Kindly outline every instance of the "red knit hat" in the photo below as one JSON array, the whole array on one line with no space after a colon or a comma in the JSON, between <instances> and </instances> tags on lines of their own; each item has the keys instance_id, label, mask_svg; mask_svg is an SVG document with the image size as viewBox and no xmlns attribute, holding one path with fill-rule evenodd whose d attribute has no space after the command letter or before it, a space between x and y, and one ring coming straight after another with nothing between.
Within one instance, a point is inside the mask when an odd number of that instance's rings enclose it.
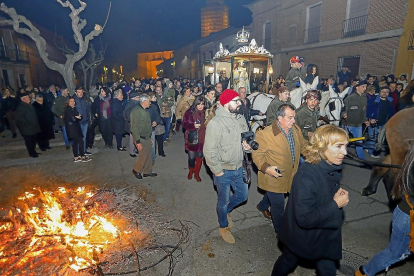
<instances>
[{"instance_id":1,"label":"red knit hat","mask_svg":"<svg viewBox=\"0 0 414 276\"><path fill-rule=\"evenodd\" d=\"M232 100L237 97L239 97L239 94L235 91L231 89L225 89L221 94L219 98L220 104L223 106L228 103Z\"/></svg>"}]
</instances>

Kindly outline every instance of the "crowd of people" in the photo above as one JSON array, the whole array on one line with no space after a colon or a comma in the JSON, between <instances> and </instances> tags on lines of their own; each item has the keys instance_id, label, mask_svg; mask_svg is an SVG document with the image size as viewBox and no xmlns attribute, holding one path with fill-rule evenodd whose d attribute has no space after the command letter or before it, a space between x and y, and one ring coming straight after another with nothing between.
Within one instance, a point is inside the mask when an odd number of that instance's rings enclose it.
<instances>
[{"instance_id":1,"label":"crowd of people","mask_svg":"<svg viewBox=\"0 0 414 276\"><path fill-rule=\"evenodd\" d=\"M73 162L88 162L92 160L89 149L93 148L97 127L107 149L113 149L113 136L119 152L127 151L132 158L137 158L131 173L138 179L157 176L153 169L157 157L167 157L165 146L169 143L171 135L184 133L184 146L188 159L188 180L201 181L200 172L204 160L212 174L218 197L216 207L220 235L227 243L236 243L231 231L233 224L230 213L248 198L248 187L245 177L247 168L243 165L251 159L258 168L258 187L265 193L257 208L267 218L272 220L274 229L283 245L283 253L275 263L272 275L286 275L294 269L301 258L314 261L320 275L336 275L336 261L341 260L342 244L341 231L343 208L349 203L348 192L339 187L343 159L347 153L348 138L369 135L371 143L356 145L357 157L364 159L364 146L372 158L378 158L379 154L372 145L388 120L401 109L414 107L414 82L407 83L403 75L398 80L392 75L379 78L370 75L350 79L351 72L345 67L336 76L321 78L317 88L310 88L304 91L303 105L297 108L290 103L290 93L299 86L298 77L311 84L319 74L317 66L311 63L306 69L299 57L291 59L291 68L285 80L281 75L272 84L269 91L276 96L264 112L253 108L244 86L238 87L237 91L228 88L229 80L222 71L219 82L212 86L204 86L202 81L186 79L136 79L130 82L115 82L105 86L96 85L89 92L80 87L73 91L52 85L48 89L25 87L15 93L9 88L3 89L1 100L2 126L7 125L13 139L17 137L17 128L23 137L30 157L37 158L36 143L42 151L51 150L50 142L61 131L67 149L73 148ZM331 88L338 93L347 90L343 103L341 127L329 124L320 126L320 120L328 121L319 115L321 94ZM372 275L403 258L387 257L394 249L390 249L359 270L355 275ZM250 130L250 118L255 115L266 115L266 128L256 134L257 148L243 138ZM412 170L403 170L398 196L408 195L407 204L413 203ZM265 83L259 83L250 90L263 92ZM129 137L128 148L122 144L123 137ZM405 205L398 210L406 215L409 210ZM406 256L410 251L399 249ZM408 158L406 164L412 164L413 160ZM380 262L387 259L387 263Z\"/></svg>"}]
</instances>

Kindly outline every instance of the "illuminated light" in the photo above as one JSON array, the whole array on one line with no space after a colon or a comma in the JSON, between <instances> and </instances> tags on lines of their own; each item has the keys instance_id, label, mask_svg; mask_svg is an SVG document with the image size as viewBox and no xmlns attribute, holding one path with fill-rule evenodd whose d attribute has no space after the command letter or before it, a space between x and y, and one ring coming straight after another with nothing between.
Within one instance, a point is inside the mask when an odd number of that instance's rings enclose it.
<instances>
[{"instance_id":1,"label":"illuminated light","mask_svg":"<svg viewBox=\"0 0 414 276\"><path fill-rule=\"evenodd\" d=\"M269 74L273 74L273 68L271 66L269 69Z\"/></svg>"},{"instance_id":2,"label":"illuminated light","mask_svg":"<svg viewBox=\"0 0 414 276\"><path fill-rule=\"evenodd\" d=\"M258 68L254 68L253 71L254 74L258 74L260 71L260 69Z\"/></svg>"}]
</instances>

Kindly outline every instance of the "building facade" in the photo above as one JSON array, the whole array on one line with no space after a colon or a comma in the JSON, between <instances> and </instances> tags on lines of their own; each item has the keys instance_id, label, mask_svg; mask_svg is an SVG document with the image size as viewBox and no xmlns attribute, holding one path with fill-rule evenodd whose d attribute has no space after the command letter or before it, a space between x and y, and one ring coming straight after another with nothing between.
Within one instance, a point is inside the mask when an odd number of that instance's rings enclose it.
<instances>
[{"instance_id":1,"label":"building facade","mask_svg":"<svg viewBox=\"0 0 414 276\"><path fill-rule=\"evenodd\" d=\"M368 74L379 76L395 72L398 49L406 15L408 0L293 0L289 1L275 0L258 0L247 6L253 12L252 36L261 39L262 44L274 55L273 62L274 73L286 76L289 68L289 59L296 55L304 57L306 64L314 63L318 65L320 76L327 77L335 74L341 67L348 67L351 71L353 77L357 75L364 76Z\"/></svg>"},{"instance_id":2,"label":"building facade","mask_svg":"<svg viewBox=\"0 0 414 276\"><path fill-rule=\"evenodd\" d=\"M201 8L201 37L206 37L211 33L220 31L229 27L229 8L225 4L223 0L206 0L206 7Z\"/></svg>"},{"instance_id":3,"label":"building facade","mask_svg":"<svg viewBox=\"0 0 414 276\"><path fill-rule=\"evenodd\" d=\"M137 77L140 78L156 78L157 76L157 67L158 65L166 60L171 59L173 56L173 51L164 51L160 52L138 53L137 56L138 73Z\"/></svg>"}]
</instances>

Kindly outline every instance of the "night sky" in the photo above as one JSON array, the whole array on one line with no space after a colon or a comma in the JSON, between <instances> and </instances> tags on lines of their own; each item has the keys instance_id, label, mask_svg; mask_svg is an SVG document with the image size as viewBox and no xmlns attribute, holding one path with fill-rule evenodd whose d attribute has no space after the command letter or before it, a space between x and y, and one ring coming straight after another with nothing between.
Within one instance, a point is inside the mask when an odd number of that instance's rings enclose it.
<instances>
[{"instance_id":1,"label":"night sky","mask_svg":"<svg viewBox=\"0 0 414 276\"><path fill-rule=\"evenodd\" d=\"M186 45L190 42L200 38L200 10L205 4L205 0L112 0L112 8L108 22L101 37L103 42L107 47L104 64L114 64L123 65L126 71L136 70L136 53L141 52L167 50L174 50ZM57 31L58 35L63 35L66 40L73 40L73 33L70 25L69 8L64 8L54 0L2 0L9 7L14 7L18 14L24 15L30 20L53 32ZM82 34L87 34L95 24L103 25L106 19L110 0L85 0L87 7L80 15L81 19L86 19L88 23ZM229 7L230 25L236 27L251 24L251 12L242 6L253 2L253 0L224 0ZM70 0L76 8L80 4L76 1ZM92 42L99 44L99 37Z\"/></svg>"}]
</instances>

